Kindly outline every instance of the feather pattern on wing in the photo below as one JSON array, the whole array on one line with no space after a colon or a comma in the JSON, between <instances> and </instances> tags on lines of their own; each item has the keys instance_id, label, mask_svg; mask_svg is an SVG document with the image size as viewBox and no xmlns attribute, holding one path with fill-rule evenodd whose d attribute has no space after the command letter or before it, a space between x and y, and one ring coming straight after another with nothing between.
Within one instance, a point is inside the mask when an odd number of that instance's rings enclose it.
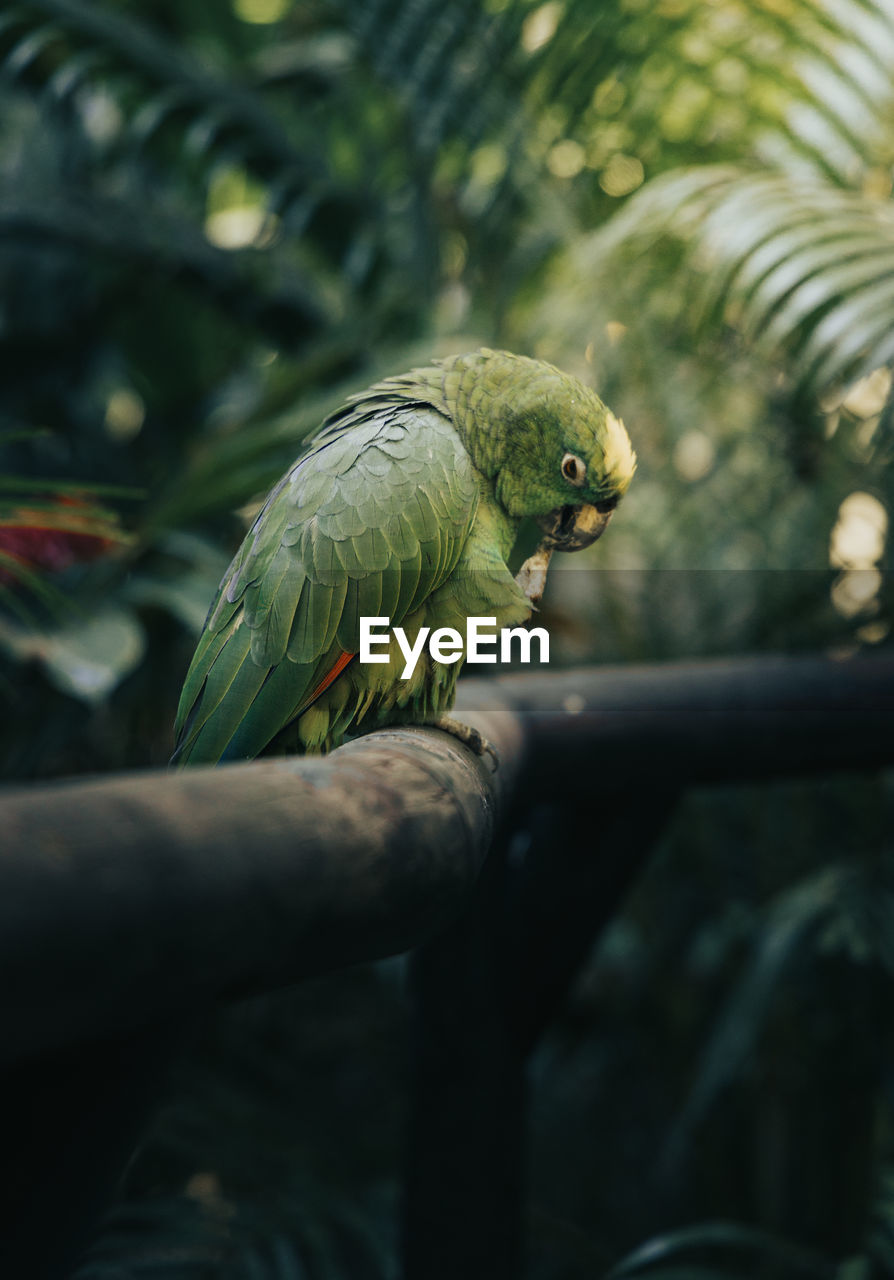
<instances>
[{"instance_id":1,"label":"feather pattern on wing","mask_svg":"<svg viewBox=\"0 0 894 1280\"><path fill-rule=\"evenodd\" d=\"M359 618L386 615L396 626L445 582L455 568L470 531L478 502L478 482L472 463L449 419L428 405L378 394L351 404L328 420L289 472L275 486L222 581L185 684L177 719L178 744L174 759L181 763L254 756L308 707L335 664L359 649Z\"/></svg>"}]
</instances>

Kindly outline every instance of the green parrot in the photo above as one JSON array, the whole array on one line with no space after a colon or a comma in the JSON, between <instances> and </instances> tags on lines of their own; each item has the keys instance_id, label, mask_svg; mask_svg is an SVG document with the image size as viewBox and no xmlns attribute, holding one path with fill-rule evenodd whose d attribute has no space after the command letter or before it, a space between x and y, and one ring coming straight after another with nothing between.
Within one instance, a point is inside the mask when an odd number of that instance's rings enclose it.
<instances>
[{"instance_id":1,"label":"green parrot","mask_svg":"<svg viewBox=\"0 0 894 1280\"><path fill-rule=\"evenodd\" d=\"M346 736L393 724L439 724L481 750L478 735L448 718L462 661L440 662L424 651L406 680L404 654L392 638L377 662L359 663L361 618L385 617L413 643L421 627L465 629L468 617L495 617L498 629L526 621L540 599L551 551L582 549L600 536L634 475L635 457L625 427L588 387L545 362L484 349L447 358L371 386L329 416L270 494L220 584L185 681L177 714L175 764L195 764L251 758L265 751L325 752ZM544 532L540 545L515 578L506 564L524 518L535 517Z\"/></svg>"}]
</instances>

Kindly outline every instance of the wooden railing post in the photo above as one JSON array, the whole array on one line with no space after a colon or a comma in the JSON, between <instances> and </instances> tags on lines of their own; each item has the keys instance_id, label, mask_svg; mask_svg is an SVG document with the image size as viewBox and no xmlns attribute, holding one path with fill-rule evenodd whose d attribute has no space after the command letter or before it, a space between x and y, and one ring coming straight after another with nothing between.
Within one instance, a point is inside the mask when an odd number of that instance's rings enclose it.
<instances>
[{"instance_id":1,"label":"wooden railing post","mask_svg":"<svg viewBox=\"0 0 894 1280\"><path fill-rule=\"evenodd\" d=\"M529 1055L557 1011L586 955L638 876L675 802L673 791L656 788L647 807L627 794L584 789L591 807L547 799L530 776L522 779L518 794L536 802L526 812L523 806L496 844L470 911L443 933L416 951L413 964L415 1078L411 1113L404 1225L404 1280L514 1280L521 1274L526 1188L526 1066Z\"/></svg>"},{"instance_id":2,"label":"wooden railing post","mask_svg":"<svg viewBox=\"0 0 894 1280\"><path fill-rule=\"evenodd\" d=\"M419 948L412 959L413 1028L413 1079L403 1225L404 1280L512 1280L519 1275L523 1234L525 1107L525 1056L508 1021L502 968L504 940L500 919L507 873L505 837L498 842L471 909L437 938Z\"/></svg>"}]
</instances>

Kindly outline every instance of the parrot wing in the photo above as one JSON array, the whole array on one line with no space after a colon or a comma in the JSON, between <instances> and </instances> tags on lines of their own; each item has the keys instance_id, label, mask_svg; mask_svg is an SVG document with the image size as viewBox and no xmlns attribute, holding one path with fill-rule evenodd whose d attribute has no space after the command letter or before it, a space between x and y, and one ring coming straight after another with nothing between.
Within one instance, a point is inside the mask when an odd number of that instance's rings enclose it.
<instances>
[{"instance_id":1,"label":"parrot wing","mask_svg":"<svg viewBox=\"0 0 894 1280\"><path fill-rule=\"evenodd\" d=\"M272 491L220 585L183 688L175 728L179 740L173 761L196 763L255 756L329 686L358 650L360 616L386 616L397 626L454 571L479 505L477 473L449 419L424 404L391 404L379 397L331 420Z\"/></svg>"}]
</instances>

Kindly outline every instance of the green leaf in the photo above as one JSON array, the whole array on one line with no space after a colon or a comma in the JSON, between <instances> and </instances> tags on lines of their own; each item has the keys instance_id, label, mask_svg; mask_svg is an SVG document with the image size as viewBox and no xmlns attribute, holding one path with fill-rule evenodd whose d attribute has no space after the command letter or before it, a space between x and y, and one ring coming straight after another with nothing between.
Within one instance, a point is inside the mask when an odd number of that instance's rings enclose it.
<instances>
[{"instance_id":1,"label":"green leaf","mask_svg":"<svg viewBox=\"0 0 894 1280\"><path fill-rule=\"evenodd\" d=\"M753 1275L758 1261L780 1265L791 1280L798 1276L818 1277L822 1280L834 1280L835 1268L818 1254L784 1238L758 1229L732 1222L719 1221L700 1224L657 1236L627 1255L606 1273L602 1280L620 1280L624 1277L645 1273L651 1278L712 1276L727 1277L734 1274ZM746 1256L738 1259L735 1272L728 1267L708 1269L683 1263L682 1256L705 1250L719 1251L731 1257L737 1254ZM664 1262L675 1264L670 1267L653 1266Z\"/></svg>"},{"instance_id":2,"label":"green leaf","mask_svg":"<svg viewBox=\"0 0 894 1280\"><path fill-rule=\"evenodd\" d=\"M894 323L894 208L875 199L823 183L817 176L712 166L668 174L653 181L629 201L624 211L577 254L579 264L608 263L602 269L610 275L633 255L641 256L663 238L676 239L684 250L683 265L672 268L687 278L678 290L680 315L698 338L716 337L718 317L723 312L759 350L774 358L787 358L802 390L815 396L844 379L853 379L891 360ZM654 254L653 287L660 287L661 255Z\"/></svg>"},{"instance_id":3,"label":"green leaf","mask_svg":"<svg viewBox=\"0 0 894 1280\"><path fill-rule=\"evenodd\" d=\"M0 646L19 661L36 661L43 667L49 680L64 693L92 705L102 701L137 667L145 651L145 635L133 611L115 606L106 606L96 613L52 630L33 631L0 618Z\"/></svg>"},{"instance_id":4,"label":"green leaf","mask_svg":"<svg viewBox=\"0 0 894 1280\"><path fill-rule=\"evenodd\" d=\"M778 895L767 911L765 922L755 938L751 953L725 1002L704 1050L693 1087L667 1144L671 1161L691 1140L693 1131L722 1089L737 1077L747 1064L785 971L806 941L815 935L821 924L835 911L840 898L855 875L854 867L825 867L811 877Z\"/></svg>"}]
</instances>

